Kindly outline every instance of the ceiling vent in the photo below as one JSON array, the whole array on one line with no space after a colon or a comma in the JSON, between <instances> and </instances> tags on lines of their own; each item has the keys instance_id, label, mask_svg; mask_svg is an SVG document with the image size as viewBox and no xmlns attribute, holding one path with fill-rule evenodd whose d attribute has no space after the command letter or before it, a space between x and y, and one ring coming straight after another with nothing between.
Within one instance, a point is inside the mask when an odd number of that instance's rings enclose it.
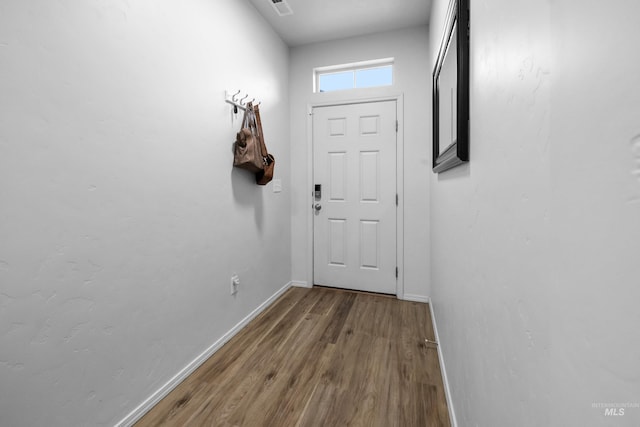
<instances>
[{"instance_id":1,"label":"ceiling vent","mask_svg":"<svg viewBox=\"0 0 640 427\"><path fill-rule=\"evenodd\" d=\"M286 0L270 0L271 3L274 9L275 9L279 16L284 16L291 15L294 13L293 12Z\"/></svg>"}]
</instances>

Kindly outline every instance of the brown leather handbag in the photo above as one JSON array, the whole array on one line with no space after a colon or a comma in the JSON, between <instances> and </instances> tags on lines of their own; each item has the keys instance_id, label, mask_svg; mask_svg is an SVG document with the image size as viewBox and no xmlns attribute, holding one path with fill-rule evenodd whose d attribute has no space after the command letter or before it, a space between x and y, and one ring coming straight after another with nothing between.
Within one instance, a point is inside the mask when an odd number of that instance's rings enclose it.
<instances>
[{"instance_id":1,"label":"brown leather handbag","mask_svg":"<svg viewBox=\"0 0 640 427\"><path fill-rule=\"evenodd\" d=\"M263 169L256 173L256 183L259 185L265 185L273 179L275 164L275 159L273 155L269 154L264 139L264 135L262 129L260 114L258 106L254 106L254 110L258 131L258 139L263 161Z\"/></svg>"},{"instance_id":2,"label":"brown leather handbag","mask_svg":"<svg viewBox=\"0 0 640 427\"><path fill-rule=\"evenodd\" d=\"M247 103L243 119L242 129L237 133L236 140L234 144L234 162L232 166L248 170L254 173L258 173L264 170L264 162L258 134L259 130L256 119L256 115L252 103Z\"/></svg>"}]
</instances>

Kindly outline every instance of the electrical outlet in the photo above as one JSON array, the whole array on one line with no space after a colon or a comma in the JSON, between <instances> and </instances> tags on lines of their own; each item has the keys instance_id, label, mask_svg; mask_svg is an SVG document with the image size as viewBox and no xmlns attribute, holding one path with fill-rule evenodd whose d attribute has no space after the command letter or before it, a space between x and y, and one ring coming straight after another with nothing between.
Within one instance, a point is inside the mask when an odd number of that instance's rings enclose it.
<instances>
[{"instance_id":1,"label":"electrical outlet","mask_svg":"<svg viewBox=\"0 0 640 427\"><path fill-rule=\"evenodd\" d=\"M235 274L231 276L230 283L230 293L231 295L235 295L237 293L239 284L240 284L239 276Z\"/></svg>"}]
</instances>

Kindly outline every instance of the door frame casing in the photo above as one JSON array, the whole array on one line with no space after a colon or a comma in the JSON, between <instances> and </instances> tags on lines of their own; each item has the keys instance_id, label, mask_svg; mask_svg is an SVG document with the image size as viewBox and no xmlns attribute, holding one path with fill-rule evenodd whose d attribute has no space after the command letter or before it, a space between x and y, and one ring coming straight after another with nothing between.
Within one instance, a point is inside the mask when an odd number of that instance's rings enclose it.
<instances>
[{"instance_id":1,"label":"door frame casing","mask_svg":"<svg viewBox=\"0 0 640 427\"><path fill-rule=\"evenodd\" d=\"M396 214L396 258L398 273L396 284L396 295L398 299L404 299L404 135L403 131L404 113L404 99L403 94L385 96L356 98L323 102L315 102L307 104L307 175L306 196L308 201L307 242L307 282L309 287L314 286L314 259L313 255L314 241L314 226L313 205L314 201L313 188L314 167L313 142L313 109L319 107L327 107L389 101L396 101L396 119L398 123L398 130L396 136L396 190L399 199Z\"/></svg>"}]
</instances>

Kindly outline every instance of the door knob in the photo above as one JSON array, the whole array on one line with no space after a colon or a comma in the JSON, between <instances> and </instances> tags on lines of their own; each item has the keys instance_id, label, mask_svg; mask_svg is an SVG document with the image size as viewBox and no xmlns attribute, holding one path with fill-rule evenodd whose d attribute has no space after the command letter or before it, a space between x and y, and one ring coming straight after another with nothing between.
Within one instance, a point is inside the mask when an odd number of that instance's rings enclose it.
<instances>
[{"instance_id":1,"label":"door knob","mask_svg":"<svg viewBox=\"0 0 640 427\"><path fill-rule=\"evenodd\" d=\"M317 203L314 205L314 209L317 211L320 211L322 208L321 204Z\"/></svg>"}]
</instances>

